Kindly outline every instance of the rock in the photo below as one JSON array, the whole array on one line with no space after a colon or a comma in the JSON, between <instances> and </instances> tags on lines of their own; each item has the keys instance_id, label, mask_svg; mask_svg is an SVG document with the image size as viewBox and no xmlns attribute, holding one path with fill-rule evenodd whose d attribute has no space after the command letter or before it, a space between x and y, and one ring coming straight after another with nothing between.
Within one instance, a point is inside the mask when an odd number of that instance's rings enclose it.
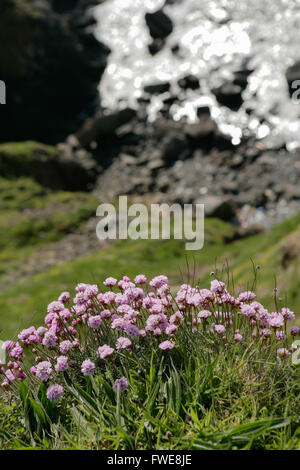
<instances>
[{"instance_id":1,"label":"rock","mask_svg":"<svg viewBox=\"0 0 300 470\"><path fill-rule=\"evenodd\" d=\"M78 132L76 136L81 145L85 147L91 142L98 139L102 136L112 135L117 129L133 119L136 115L136 111L130 108L125 109L106 114L102 114L94 119L90 119L85 122L83 126Z\"/></svg>"},{"instance_id":2,"label":"rock","mask_svg":"<svg viewBox=\"0 0 300 470\"><path fill-rule=\"evenodd\" d=\"M225 221L229 221L233 219L236 214L235 208L235 203L231 199L227 199L223 197L215 196L209 196L209 195L196 202L204 204L205 216L210 217L215 217L221 219Z\"/></svg>"},{"instance_id":3,"label":"rock","mask_svg":"<svg viewBox=\"0 0 300 470\"><path fill-rule=\"evenodd\" d=\"M250 69L246 68L244 69L236 70L233 75L234 75L233 83L240 86L243 90L247 88L248 84L248 78L254 71L254 69Z\"/></svg>"},{"instance_id":4,"label":"rock","mask_svg":"<svg viewBox=\"0 0 300 470\"><path fill-rule=\"evenodd\" d=\"M199 80L196 76L192 75L187 75L179 80L178 83L179 87L186 90L186 89L190 89L195 90L200 88L200 84Z\"/></svg>"},{"instance_id":5,"label":"rock","mask_svg":"<svg viewBox=\"0 0 300 470\"><path fill-rule=\"evenodd\" d=\"M164 161L161 159L153 159L155 160L150 160L148 164L147 163L147 168L149 168L151 170L157 170L164 167L165 165Z\"/></svg>"},{"instance_id":6,"label":"rock","mask_svg":"<svg viewBox=\"0 0 300 470\"><path fill-rule=\"evenodd\" d=\"M80 144L76 136L71 134L67 137L66 142L72 149L77 148L81 145Z\"/></svg>"},{"instance_id":7,"label":"rock","mask_svg":"<svg viewBox=\"0 0 300 470\"><path fill-rule=\"evenodd\" d=\"M92 28L95 22L86 8L91 2L78 1L11 0L7 3L2 0L0 8L0 38L1 78L7 85L7 106L0 106L1 134L1 141L12 141L29 139L52 143L63 141L68 135L77 131L87 117L92 115L99 103L98 86L106 65L110 50L95 39Z\"/></svg>"},{"instance_id":8,"label":"rock","mask_svg":"<svg viewBox=\"0 0 300 470\"><path fill-rule=\"evenodd\" d=\"M168 162L172 161L179 160L186 158L187 154L186 155L187 149L187 142L183 134L182 134L176 130L172 130L172 131L168 133L165 137L162 142L162 150L161 154L163 159Z\"/></svg>"},{"instance_id":9,"label":"rock","mask_svg":"<svg viewBox=\"0 0 300 470\"><path fill-rule=\"evenodd\" d=\"M199 119L198 123L188 124L184 125L184 131L188 139L192 145L202 145L211 143L213 139L216 130L216 126L214 122L209 116L203 114L203 117Z\"/></svg>"},{"instance_id":10,"label":"rock","mask_svg":"<svg viewBox=\"0 0 300 470\"><path fill-rule=\"evenodd\" d=\"M294 92L298 89L299 89L299 84L294 88L293 89L293 84L296 80L300 80L300 60L296 62L286 70L286 78L288 86L290 96L292 96Z\"/></svg>"},{"instance_id":11,"label":"rock","mask_svg":"<svg viewBox=\"0 0 300 470\"><path fill-rule=\"evenodd\" d=\"M137 160L134 156L122 153L121 155L120 153L120 158L121 162L125 164L126 165L135 165Z\"/></svg>"},{"instance_id":12,"label":"rock","mask_svg":"<svg viewBox=\"0 0 300 470\"><path fill-rule=\"evenodd\" d=\"M153 39L164 39L172 33L173 29L173 24L171 19L166 15L162 9L152 13L146 13L145 18L146 23L149 29L150 34Z\"/></svg>"},{"instance_id":13,"label":"rock","mask_svg":"<svg viewBox=\"0 0 300 470\"><path fill-rule=\"evenodd\" d=\"M242 95L243 90L241 86L233 83L234 82L227 82L217 88L212 90L212 92L216 97L217 101L221 104L233 110L238 110L241 106L243 102Z\"/></svg>"},{"instance_id":14,"label":"rock","mask_svg":"<svg viewBox=\"0 0 300 470\"><path fill-rule=\"evenodd\" d=\"M239 168L243 165L244 161L244 157L242 155L238 154L237 154L233 156L233 157L229 163L230 167L234 169L238 169Z\"/></svg>"},{"instance_id":15,"label":"rock","mask_svg":"<svg viewBox=\"0 0 300 470\"><path fill-rule=\"evenodd\" d=\"M208 116L210 116L211 115L209 106L201 106L197 108L197 115L198 117L202 117L203 115Z\"/></svg>"},{"instance_id":16,"label":"rock","mask_svg":"<svg viewBox=\"0 0 300 470\"><path fill-rule=\"evenodd\" d=\"M147 85L144 87L144 91L147 93L157 95L164 93L169 91L170 87L170 83L168 82L162 82L158 83L155 83Z\"/></svg>"},{"instance_id":17,"label":"rock","mask_svg":"<svg viewBox=\"0 0 300 470\"><path fill-rule=\"evenodd\" d=\"M156 54L162 50L165 44L165 41L162 39L158 38L154 40L153 40L151 44L148 45L148 49L151 55L155 55Z\"/></svg>"},{"instance_id":18,"label":"rock","mask_svg":"<svg viewBox=\"0 0 300 470\"><path fill-rule=\"evenodd\" d=\"M68 146L64 143L64 147L60 146L60 150L54 147L34 142L19 142L19 143L0 144L0 170L1 176L9 178L15 178L23 176L31 177L40 184L51 189L62 190L85 190L96 181L97 172L95 164L86 151L79 159L69 153Z\"/></svg>"}]
</instances>

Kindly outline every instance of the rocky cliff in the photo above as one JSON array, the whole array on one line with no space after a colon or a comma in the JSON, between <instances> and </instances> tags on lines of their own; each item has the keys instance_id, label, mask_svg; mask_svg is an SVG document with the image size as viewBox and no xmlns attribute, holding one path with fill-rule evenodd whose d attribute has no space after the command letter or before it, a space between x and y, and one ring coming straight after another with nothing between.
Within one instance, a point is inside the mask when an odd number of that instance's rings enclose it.
<instances>
[{"instance_id":1,"label":"rocky cliff","mask_svg":"<svg viewBox=\"0 0 300 470\"><path fill-rule=\"evenodd\" d=\"M0 107L0 118L1 126L0 141L12 141L26 139L34 139L49 143L57 142L80 127L81 123L95 110L99 103L98 85L106 65L109 49L95 39L93 30L95 23L90 7L101 2L92 0L2 0L0 6L0 79L6 83L7 97L7 104Z\"/></svg>"}]
</instances>

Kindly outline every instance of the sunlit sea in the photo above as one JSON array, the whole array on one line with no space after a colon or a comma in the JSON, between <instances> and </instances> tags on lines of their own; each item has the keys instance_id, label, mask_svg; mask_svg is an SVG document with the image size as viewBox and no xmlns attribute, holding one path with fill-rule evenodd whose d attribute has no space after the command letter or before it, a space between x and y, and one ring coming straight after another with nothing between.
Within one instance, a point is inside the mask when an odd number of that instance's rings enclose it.
<instances>
[{"instance_id":1,"label":"sunlit sea","mask_svg":"<svg viewBox=\"0 0 300 470\"><path fill-rule=\"evenodd\" d=\"M201 90L188 90L181 105L175 104L170 108L173 119L178 120L185 116L191 122L196 119L196 111L199 106L209 105L213 116L222 131L231 135L233 144L238 144L242 136L250 133L270 144L285 142L290 150L300 146L300 104L293 103L289 96L285 76L286 68L300 58L300 0L183 0L165 7L165 11L173 21L174 29L162 51L154 56L150 55L147 47L151 40L145 21L145 13L157 10L164 5L164 0L108 0L94 9L98 24L96 32L97 38L111 47L108 66L99 86L103 106L111 108L129 105L135 107L145 85L160 81L169 81L172 85L171 94L183 94L176 81L184 75L193 74L200 78ZM249 77L247 89L243 93L244 102L240 110L236 112L218 104L211 90L231 78L233 71L240 69L244 58L250 59L248 67L256 69ZM155 120L162 105L162 97L152 97L148 110L149 121ZM178 44L180 48L177 56L172 53L171 47ZM245 110L250 108L254 111L250 115Z\"/></svg>"}]
</instances>

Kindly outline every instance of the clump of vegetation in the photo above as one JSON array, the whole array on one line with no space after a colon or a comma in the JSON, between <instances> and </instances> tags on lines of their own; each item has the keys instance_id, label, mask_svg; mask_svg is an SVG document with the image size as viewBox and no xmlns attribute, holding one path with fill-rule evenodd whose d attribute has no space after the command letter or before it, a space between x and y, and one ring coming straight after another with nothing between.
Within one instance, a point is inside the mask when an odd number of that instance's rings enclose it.
<instances>
[{"instance_id":1,"label":"clump of vegetation","mask_svg":"<svg viewBox=\"0 0 300 470\"><path fill-rule=\"evenodd\" d=\"M67 290L49 304L44 326L27 328L20 332L17 341L6 341L3 346L8 356L7 366L2 368L2 394L21 405L26 434L21 438L10 430L1 432L3 446L23 447L30 446L51 448L140 449L233 449L277 449L300 448L299 407L299 368L291 358L299 355L294 339L299 335L299 327L288 328L288 322L295 320L295 315L286 305L279 307L277 288L274 292L274 311L270 311L257 301L254 290L256 275L251 290L237 292L229 276L224 282L217 278L212 279L209 290L198 285L182 284L174 297L166 275L155 276L148 284L145 275L137 275L133 283L127 275L120 280L110 277L104 281L104 292L95 284L78 283L74 299Z\"/></svg>"}]
</instances>

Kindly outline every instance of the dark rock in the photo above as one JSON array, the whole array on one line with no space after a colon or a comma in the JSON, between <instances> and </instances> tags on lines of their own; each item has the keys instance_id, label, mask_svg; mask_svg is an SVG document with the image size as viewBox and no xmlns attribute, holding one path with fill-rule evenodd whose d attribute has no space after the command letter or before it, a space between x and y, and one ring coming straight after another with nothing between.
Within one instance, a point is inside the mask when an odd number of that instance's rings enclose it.
<instances>
[{"instance_id":1,"label":"dark rock","mask_svg":"<svg viewBox=\"0 0 300 470\"><path fill-rule=\"evenodd\" d=\"M198 202L204 204L205 216L210 217L215 217L221 219L225 221L230 221L235 217L236 213L236 208L235 204L232 200L217 196L206 196Z\"/></svg>"},{"instance_id":2,"label":"dark rock","mask_svg":"<svg viewBox=\"0 0 300 470\"><path fill-rule=\"evenodd\" d=\"M173 29L173 24L171 19L165 14L163 10L159 10L153 13L146 13L145 17L146 23L149 29L150 34L153 39L165 39L168 35L172 33Z\"/></svg>"},{"instance_id":3,"label":"dark rock","mask_svg":"<svg viewBox=\"0 0 300 470\"><path fill-rule=\"evenodd\" d=\"M192 124L186 124L184 127L184 131L189 141L194 145L201 145L211 143L214 136L216 130L216 126L214 122L209 116L205 115L196 123Z\"/></svg>"},{"instance_id":4,"label":"dark rock","mask_svg":"<svg viewBox=\"0 0 300 470\"><path fill-rule=\"evenodd\" d=\"M243 90L247 88L248 84L248 77L253 73L254 69L242 69L234 72L234 76L233 83L240 86Z\"/></svg>"},{"instance_id":5,"label":"dark rock","mask_svg":"<svg viewBox=\"0 0 300 470\"><path fill-rule=\"evenodd\" d=\"M149 44L148 49L151 55L155 55L156 54L162 50L165 44L165 41L162 39L158 38L154 40L153 40L151 44Z\"/></svg>"},{"instance_id":6,"label":"dark rock","mask_svg":"<svg viewBox=\"0 0 300 470\"><path fill-rule=\"evenodd\" d=\"M162 145L162 158L166 161L173 161L182 159L186 158L187 154L187 142L183 134L182 134L176 130L172 130L163 140Z\"/></svg>"},{"instance_id":7,"label":"dark rock","mask_svg":"<svg viewBox=\"0 0 300 470\"><path fill-rule=\"evenodd\" d=\"M299 83L297 86L293 87L293 82L297 81L295 80L300 80L300 60L296 62L286 70L286 78L288 85L289 93L291 97L296 90L297 89L299 89Z\"/></svg>"},{"instance_id":8,"label":"dark rock","mask_svg":"<svg viewBox=\"0 0 300 470\"><path fill-rule=\"evenodd\" d=\"M136 115L136 111L130 108L125 108L127 109L120 110L113 113L105 114L101 114L100 116L93 119L89 119L78 132L76 135L81 145L85 147L93 141L98 139L102 136L112 135L117 129L133 119Z\"/></svg>"},{"instance_id":9,"label":"dark rock","mask_svg":"<svg viewBox=\"0 0 300 470\"><path fill-rule=\"evenodd\" d=\"M106 65L109 49L95 39L91 28L95 22L85 8L92 3L85 1L55 1L12 0L8 2L1 1L0 12L0 77L7 85L7 106L0 106L1 134L1 141L12 141L30 139L53 143L64 140L68 134L74 133L95 110L99 103L99 95L98 88L101 77Z\"/></svg>"},{"instance_id":10,"label":"dark rock","mask_svg":"<svg viewBox=\"0 0 300 470\"><path fill-rule=\"evenodd\" d=\"M195 90L200 88L200 84L199 80L196 76L192 75L187 75L179 80L178 83L179 87L186 90L186 89L190 89Z\"/></svg>"},{"instance_id":11,"label":"dark rock","mask_svg":"<svg viewBox=\"0 0 300 470\"><path fill-rule=\"evenodd\" d=\"M171 52L175 55L179 55L180 49L180 48L179 44L174 44L171 48Z\"/></svg>"},{"instance_id":12,"label":"dark rock","mask_svg":"<svg viewBox=\"0 0 300 470\"><path fill-rule=\"evenodd\" d=\"M197 108L197 116L200 117L204 115L210 116L210 110L209 106L202 106Z\"/></svg>"},{"instance_id":13,"label":"dark rock","mask_svg":"<svg viewBox=\"0 0 300 470\"><path fill-rule=\"evenodd\" d=\"M215 95L218 102L223 105L233 110L238 110L243 103L242 94L243 88L239 85L237 85L232 82L227 82L217 88L212 90L213 94Z\"/></svg>"},{"instance_id":14,"label":"dark rock","mask_svg":"<svg viewBox=\"0 0 300 470\"><path fill-rule=\"evenodd\" d=\"M161 83L156 83L147 85L144 87L144 91L147 93L157 95L164 93L169 91L170 87L170 83L168 82L159 82Z\"/></svg>"}]
</instances>

